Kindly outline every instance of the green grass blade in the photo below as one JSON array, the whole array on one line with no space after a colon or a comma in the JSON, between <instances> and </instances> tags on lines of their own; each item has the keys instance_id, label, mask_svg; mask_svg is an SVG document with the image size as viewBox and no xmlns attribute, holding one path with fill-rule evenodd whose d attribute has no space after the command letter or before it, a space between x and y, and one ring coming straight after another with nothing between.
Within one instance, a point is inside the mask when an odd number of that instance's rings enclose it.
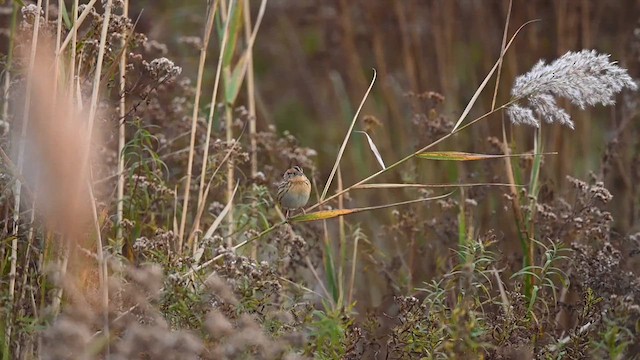
<instances>
[{"instance_id":1,"label":"green grass blade","mask_svg":"<svg viewBox=\"0 0 640 360\"><path fill-rule=\"evenodd\" d=\"M64 1L61 2L62 6L60 10L62 13L62 18L67 29L70 29L72 26L67 9L66 10L66 5Z\"/></svg>"},{"instance_id":2,"label":"green grass blade","mask_svg":"<svg viewBox=\"0 0 640 360\"><path fill-rule=\"evenodd\" d=\"M242 21L243 2L239 2L235 0L232 0L228 6L232 6L230 18L226 20L230 22L227 30L228 32L228 39L225 46L223 59L222 63L224 67L230 67L237 44L239 34ZM222 39L224 32L224 26L220 26L219 29L220 39ZM219 13L222 17L222 12Z\"/></svg>"}]
</instances>

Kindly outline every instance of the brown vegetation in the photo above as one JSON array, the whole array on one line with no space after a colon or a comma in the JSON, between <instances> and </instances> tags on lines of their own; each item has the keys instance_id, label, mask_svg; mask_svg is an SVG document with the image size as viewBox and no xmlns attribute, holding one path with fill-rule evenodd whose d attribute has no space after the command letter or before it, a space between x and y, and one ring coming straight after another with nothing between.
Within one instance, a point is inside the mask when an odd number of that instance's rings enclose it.
<instances>
[{"instance_id":1,"label":"brown vegetation","mask_svg":"<svg viewBox=\"0 0 640 360\"><path fill-rule=\"evenodd\" d=\"M12 0L0 4L3 87L0 177L0 239L2 358L231 359L595 358L625 359L639 357L640 292L639 271L640 148L636 85L640 56L637 2L573 1L536 2L482 1L277 1L221 0L176 2L112 0L27 2ZM287 219L275 205L276 186L286 168L302 166L314 187L306 212Z\"/></svg>"}]
</instances>

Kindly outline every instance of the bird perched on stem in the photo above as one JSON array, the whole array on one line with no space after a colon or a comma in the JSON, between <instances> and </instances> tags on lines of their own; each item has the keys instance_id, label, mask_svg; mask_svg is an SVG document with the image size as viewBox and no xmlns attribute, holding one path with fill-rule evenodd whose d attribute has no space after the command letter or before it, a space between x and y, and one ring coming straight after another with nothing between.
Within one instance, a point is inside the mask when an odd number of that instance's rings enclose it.
<instances>
[{"instance_id":1,"label":"bird perched on stem","mask_svg":"<svg viewBox=\"0 0 640 360\"><path fill-rule=\"evenodd\" d=\"M289 211L304 207L308 201L311 190L311 185L309 179L305 176L301 167L297 166L293 166L284 173L282 182L278 185L277 200L282 208L286 209L286 218L289 218Z\"/></svg>"}]
</instances>

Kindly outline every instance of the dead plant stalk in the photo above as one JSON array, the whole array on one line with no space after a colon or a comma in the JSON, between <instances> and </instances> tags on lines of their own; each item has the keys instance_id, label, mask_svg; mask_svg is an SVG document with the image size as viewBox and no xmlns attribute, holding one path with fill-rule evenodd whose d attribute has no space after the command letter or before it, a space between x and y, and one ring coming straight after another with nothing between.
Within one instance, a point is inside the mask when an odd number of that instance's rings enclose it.
<instances>
[{"instance_id":1,"label":"dead plant stalk","mask_svg":"<svg viewBox=\"0 0 640 360\"><path fill-rule=\"evenodd\" d=\"M213 25L213 21L218 4L218 0L216 0L214 4L210 5L208 13L207 22L204 33L204 37L200 53L198 72L192 118L190 137L190 143L185 184L182 212L180 223L177 248L178 253L182 252L184 233L189 202L194 153L195 151L195 141L198 117L199 106L202 81L206 59L206 53ZM217 82L214 88L217 89Z\"/></svg>"}]
</instances>

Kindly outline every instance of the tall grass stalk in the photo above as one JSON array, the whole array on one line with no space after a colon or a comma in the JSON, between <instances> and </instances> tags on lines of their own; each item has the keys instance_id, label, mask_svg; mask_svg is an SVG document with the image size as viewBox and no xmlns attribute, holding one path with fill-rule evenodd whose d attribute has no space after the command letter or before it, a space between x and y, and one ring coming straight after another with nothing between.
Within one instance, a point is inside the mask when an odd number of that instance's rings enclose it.
<instances>
[{"instance_id":1,"label":"tall grass stalk","mask_svg":"<svg viewBox=\"0 0 640 360\"><path fill-rule=\"evenodd\" d=\"M257 141L256 137L257 127L255 91L255 83L253 63L253 49L251 46L247 51L247 71L246 80L247 104L249 116L249 129L250 151L250 157L251 175L253 179L256 176L258 171L257 146ZM245 42L250 43L252 34L251 14L249 0L244 0L244 6L245 10L244 14Z\"/></svg>"},{"instance_id":2,"label":"tall grass stalk","mask_svg":"<svg viewBox=\"0 0 640 360\"><path fill-rule=\"evenodd\" d=\"M533 254L527 234L522 226L524 225L520 204L520 194L518 193L515 178L513 173L512 160L509 156L511 154L506 135L506 123L503 115L502 120L502 137L503 153L507 156L504 158L505 170L510 186L511 202L517 232L520 242L523 255L523 267L532 265L532 258ZM506 43L508 35L508 31L513 4L513 0L510 0L506 16L501 47L501 52L505 52ZM503 62L501 58L498 67L496 81L492 100L491 109L493 110L496 105ZM524 294L528 297L531 292L531 277L525 274L525 285ZM542 155L536 155L536 158L540 158ZM536 154L539 149L535 149Z\"/></svg>"},{"instance_id":3,"label":"tall grass stalk","mask_svg":"<svg viewBox=\"0 0 640 360\"><path fill-rule=\"evenodd\" d=\"M322 242L323 251L321 251L322 257L322 262L325 268L326 280L330 289L332 290L331 292L324 290L327 296L334 304L337 300L337 285L335 281L336 276L335 276L333 256L332 251L327 220L322 220ZM312 174L311 179L314 193L316 197L316 201L319 201L320 195L314 174ZM325 283L321 282L323 288ZM283 221L284 217L282 217Z\"/></svg>"},{"instance_id":4,"label":"tall grass stalk","mask_svg":"<svg viewBox=\"0 0 640 360\"><path fill-rule=\"evenodd\" d=\"M193 238L197 237L196 227L200 221L206 205L206 199L208 195L211 184L215 177L223 166L224 166L229 159L232 153L236 150L239 145L239 141L236 141L227 151L225 155L218 165L216 169L213 171L209 181L206 186L203 196L203 201L198 206L196 213L193 230L190 232L190 236L188 239L188 243L193 243L197 244ZM223 211L218 216L208 230L204 233L203 238L210 238L218 227L234 203L232 201L227 203ZM235 197L238 185L237 182L233 192L233 197ZM197 251L204 250L201 248L195 248L192 253L195 255ZM244 133L240 133L239 138L240 139Z\"/></svg>"},{"instance_id":5,"label":"tall grass stalk","mask_svg":"<svg viewBox=\"0 0 640 360\"><path fill-rule=\"evenodd\" d=\"M227 45L230 37L230 32L231 16L235 2L231 3L228 9L224 9L224 0L220 4L222 11L228 10L224 24L224 28L221 35L221 40L220 51L216 68L215 80L210 102L210 107L207 122L207 127L205 139L205 144L203 150L203 162L200 174L200 184L198 198L198 204L202 204L204 200L202 190L206 180L206 174L209 152L209 147L217 101L218 93L227 49ZM227 187L227 201L231 200L232 188ZM229 217L233 217L233 204L231 205ZM214 16L211 19L211 25L213 25ZM230 144L230 141L227 135L227 143ZM230 162L227 162L227 166L230 166ZM196 222L196 228L200 224ZM233 181L229 184L233 185Z\"/></svg>"},{"instance_id":6,"label":"tall grass stalk","mask_svg":"<svg viewBox=\"0 0 640 360\"><path fill-rule=\"evenodd\" d=\"M87 166L91 175L90 157L91 149L91 140L96 117L101 78L102 68L112 7L113 0L108 0L105 4L101 34L93 83L92 93L89 111L86 153L82 162L80 174L84 174L84 170ZM104 333L108 339L109 333L109 319L108 276L108 271L104 253L101 232L96 209L97 204L93 192L93 187L90 174L88 181L89 193L91 200L91 204L93 219L96 230L98 270L100 275L100 286L103 304L103 309ZM109 348L107 343L107 353Z\"/></svg>"},{"instance_id":7,"label":"tall grass stalk","mask_svg":"<svg viewBox=\"0 0 640 360\"><path fill-rule=\"evenodd\" d=\"M237 44L238 24L234 20L242 9L236 9L234 14L233 10L237 2L236 0L230 0L227 16L222 18L225 23L223 38L228 36L232 38L230 43L225 42L221 47L221 62L220 66L222 66L225 98L230 86L231 68L232 55ZM224 101L224 116L226 141L229 145L233 140L233 118L231 105L228 101ZM227 185L226 192L226 199L228 203L232 198L232 186L235 176L235 167L232 161L227 161L227 172L226 181ZM235 225L234 218L233 203L227 216L227 234L233 234ZM221 5L224 10L227 5L226 0L222 0ZM232 246L232 240L230 236L227 239L227 245ZM203 157L203 169L205 169L206 161L206 157ZM232 23L236 26L229 28ZM205 151L209 151L205 146Z\"/></svg>"},{"instance_id":8,"label":"tall grass stalk","mask_svg":"<svg viewBox=\"0 0 640 360\"><path fill-rule=\"evenodd\" d=\"M231 143L233 140L233 119L232 110L230 104L225 103L225 109L226 137L227 143ZM227 186L226 197L227 201L232 201L232 190L231 185L235 178L235 167L233 161L229 160L227 163ZM227 223L228 227L227 232L229 235L233 234L235 227L233 205L229 211L227 219ZM233 242L231 236L227 237L227 245L231 246Z\"/></svg>"},{"instance_id":9,"label":"tall grass stalk","mask_svg":"<svg viewBox=\"0 0 640 360\"><path fill-rule=\"evenodd\" d=\"M40 24L40 13L42 9L42 0L38 0L36 5L37 9L37 15L34 23L27 72L27 79L24 102L22 126L18 140L17 172L21 174L24 167L24 162L27 131L30 117L31 99L31 92L33 84L32 74L34 69ZM11 255L9 279L9 303L10 309L7 313L10 318L8 319L5 332L5 346L8 350L10 344L13 322L13 309L15 297L16 272L17 268L18 252L18 242L19 230L22 181L17 177L14 187L14 196L13 223L11 247Z\"/></svg>"},{"instance_id":10,"label":"tall grass stalk","mask_svg":"<svg viewBox=\"0 0 640 360\"><path fill-rule=\"evenodd\" d=\"M460 188L460 198L458 208L458 249L461 263L467 263L468 259L464 256L468 252L462 251L462 250L470 246L467 235L467 223L465 207L465 188ZM412 248L412 254L413 252L413 246ZM413 256L411 258L413 261Z\"/></svg>"},{"instance_id":11,"label":"tall grass stalk","mask_svg":"<svg viewBox=\"0 0 640 360\"><path fill-rule=\"evenodd\" d=\"M353 304L353 298L355 286L355 282L357 263L358 245L360 237L359 233L356 233L356 236L354 236L354 240L352 254L351 272L350 277L349 287L349 291L347 299L347 305L349 306Z\"/></svg>"},{"instance_id":12,"label":"tall grass stalk","mask_svg":"<svg viewBox=\"0 0 640 360\"><path fill-rule=\"evenodd\" d=\"M70 51L69 62L69 96L73 98L75 91L75 86L76 58L77 40L77 36L78 26L75 25L79 22L78 14L79 4L79 0L74 0L72 12L73 20L73 26L67 36L68 39L70 35L71 46L72 50ZM63 50L63 45L59 45L61 46L55 50L60 54Z\"/></svg>"},{"instance_id":13,"label":"tall grass stalk","mask_svg":"<svg viewBox=\"0 0 640 360\"><path fill-rule=\"evenodd\" d=\"M241 55L235 64L232 62L234 53L240 36L240 28L242 21L242 11L249 11L243 8L244 2L240 2L232 0L229 6L229 15L226 20L231 25L228 29L228 35L230 39L227 43L222 62L222 74L224 86L225 101L224 112L226 140L229 145L234 140L233 133L233 115L232 110L246 74L248 63L247 59L253 47L266 7L266 0L262 0L261 4L249 42ZM227 201L230 197L232 187L229 185L235 180L235 164L230 160L227 164ZM233 208L232 208L227 219L228 223L228 233L233 234L235 225ZM228 245L231 246L232 242L232 238L228 236ZM203 161L206 165L206 156ZM223 8L227 5L223 2ZM233 11L230 10L233 5Z\"/></svg>"},{"instance_id":14,"label":"tall grass stalk","mask_svg":"<svg viewBox=\"0 0 640 360\"><path fill-rule=\"evenodd\" d=\"M182 252L184 233L188 211L194 152L195 152L195 142L202 82L206 60L207 50L213 25L213 21L218 5L218 0L213 3L209 2L207 14L207 19L204 31L204 35L200 54L196 84L196 90L193 108L190 138L189 155L188 159L184 193L178 239L177 249L178 253ZM197 245L193 246L194 252ZM214 90L218 87L216 83ZM198 202L200 203L200 198Z\"/></svg>"},{"instance_id":15,"label":"tall grass stalk","mask_svg":"<svg viewBox=\"0 0 640 360\"><path fill-rule=\"evenodd\" d=\"M345 283L345 277L344 270L346 266L347 256L347 243L344 217L338 217L339 241L339 247L338 281L339 296L337 302L341 307L345 299L346 294ZM341 191L343 187L343 180L340 165L337 171L337 183L338 191ZM338 199L338 209L340 210L344 209L344 196L340 196ZM347 308L351 304L346 304Z\"/></svg>"},{"instance_id":16,"label":"tall grass stalk","mask_svg":"<svg viewBox=\"0 0 640 360\"><path fill-rule=\"evenodd\" d=\"M535 215L537 207L537 196L539 192L539 182L540 170L542 159L542 155L538 154L538 151L543 149L542 136L542 123L536 130L534 137L534 145L535 153L530 177L528 193L529 197L529 206L525 218L525 225L527 229L525 233L528 237L525 242L526 246L523 250L526 263L524 266L529 266L535 263L536 242L531 240L535 239ZM533 287L535 284L535 277L528 275L525 279L525 293L528 297L532 297Z\"/></svg>"},{"instance_id":17,"label":"tall grass stalk","mask_svg":"<svg viewBox=\"0 0 640 360\"><path fill-rule=\"evenodd\" d=\"M2 118L0 121L0 125L2 129L1 135L5 135L9 131L10 125L8 121L9 117L9 102L10 94L11 76L13 60L13 51L16 28L18 10L20 6L15 2L12 3L12 11L10 23L8 49L6 60L3 83L3 95Z\"/></svg>"},{"instance_id":18,"label":"tall grass stalk","mask_svg":"<svg viewBox=\"0 0 640 360\"><path fill-rule=\"evenodd\" d=\"M66 48L66 47L70 41L77 39L77 32L82 23L91 12L97 0L90 0L86 5L82 13L77 17L78 5L78 0L74 0L74 21L73 25L62 44L57 51L61 54ZM74 46L73 49L77 49Z\"/></svg>"},{"instance_id":19,"label":"tall grass stalk","mask_svg":"<svg viewBox=\"0 0 640 360\"><path fill-rule=\"evenodd\" d=\"M249 115L249 130L250 152L250 175L253 180L256 176L258 172L257 134L257 124L255 90L255 83L253 57L253 49L249 48L247 54L247 69L246 80L247 108ZM249 0L244 0L244 6L245 10L244 15L244 28L245 42L250 43L252 31L251 16L251 10ZM251 256L253 259L257 259L257 244L251 247ZM257 205L256 201L254 201L253 206Z\"/></svg>"},{"instance_id":20,"label":"tall grass stalk","mask_svg":"<svg viewBox=\"0 0 640 360\"><path fill-rule=\"evenodd\" d=\"M510 0L509 2L502 39L500 52L504 53L506 49L508 36L508 30L510 22L513 0ZM502 56L498 61L498 65L495 84L494 91L491 104L492 111L496 106L498 93L502 71L502 67L504 62Z\"/></svg>"},{"instance_id":21,"label":"tall grass stalk","mask_svg":"<svg viewBox=\"0 0 640 360\"><path fill-rule=\"evenodd\" d=\"M55 98L57 97L58 89L59 73L62 72L60 66L60 54L58 50L60 47L62 32L62 12L63 0L58 0L58 6L59 10L56 22L56 45L55 49L56 51L54 59L54 66L53 97ZM48 0L47 2L47 12L48 10ZM47 18L47 16L44 17Z\"/></svg>"},{"instance_id":22,"label":"tall grass stalk","mask_svg":"<svg viewBox=\"0 0 640 360\"><path fill-rule=\"evenodd\" d=\"M118 179L117 183L116 208L116 248L120 251L123 240L122 236L123 232L122 225L123 220L124 194L125 179L124 168L124 149L126 142L126 68L127 60L126 41L122 43L124 47L120 58L119 67L119 115L118 138L118 158L117 169ZM122 17L128 17L128 12L129 0L124 0L122 11ZM128 34L126 32L122 35L124 39L127 39Z\"/></svg>"},{"instance_id":23,"label":"tall grass stalk","mask_svg":"<svg viewBox=\"0 0 640 360\"><path fill-rule=\"evenodd\" d=\"M102 239L102 235L100 223L97 210L98 204L94 195L91 176L87 184L91 201L92 218L96 236L96 244L99 276L100 280L101 298L102 306L103 333L107 339L110 333L109 314L109 300L108 277L108 268L106 258L103 249L104 245ZM106 344L106 356L109 357L110 349L108 341Z\"/></svg>"}]
</instances>

